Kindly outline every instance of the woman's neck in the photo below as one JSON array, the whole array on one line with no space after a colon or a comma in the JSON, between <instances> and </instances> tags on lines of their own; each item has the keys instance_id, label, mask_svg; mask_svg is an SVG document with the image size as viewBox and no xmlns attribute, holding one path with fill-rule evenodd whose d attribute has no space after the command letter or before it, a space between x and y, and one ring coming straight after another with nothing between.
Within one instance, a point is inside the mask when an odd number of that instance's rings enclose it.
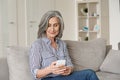
<instances>
[{"instance_id":1,"label":"woman's neck","mask_svg":"<svg viewBox=\"0 0 120 80\"><path fill-rule=\"evenodd\" d=\"M51 42L51 43L55 43L55 38L49 38Z\"/></svg>"},{"instance_id":2,"label":"woman's neck","mask_svg":"<svg viewBox=\"0 0 120 80\"><path fill-rule=\"evenodd\" d=\"M49 38L51 41L51 46L56 49L57 49L57 43L55 42L55 38Z\"/></svg>"}]
</instances>

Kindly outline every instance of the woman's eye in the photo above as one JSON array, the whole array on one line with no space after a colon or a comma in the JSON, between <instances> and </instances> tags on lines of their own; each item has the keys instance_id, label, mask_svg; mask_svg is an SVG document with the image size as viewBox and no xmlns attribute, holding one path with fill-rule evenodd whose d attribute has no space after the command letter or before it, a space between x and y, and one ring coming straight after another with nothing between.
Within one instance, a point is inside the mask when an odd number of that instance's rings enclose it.
<instances>
[{"instance_id":1,"label":"woman's eye","mask_svg":"<svg viewBox=\"0 0 120 80\"><path fill-rule=\"evenodd\" d=\"M55 28L56 27L60 24L54 24Z\"/></svg>"},{"instance_id":2,"label":"woman's eye","mask_svg":"<svg viewBox=\"0 0 120 80\"><path fill-rule=\"evenodd\" d=\"M59 25L55 24L55 27Z\"/></svg>"}]
</instances>

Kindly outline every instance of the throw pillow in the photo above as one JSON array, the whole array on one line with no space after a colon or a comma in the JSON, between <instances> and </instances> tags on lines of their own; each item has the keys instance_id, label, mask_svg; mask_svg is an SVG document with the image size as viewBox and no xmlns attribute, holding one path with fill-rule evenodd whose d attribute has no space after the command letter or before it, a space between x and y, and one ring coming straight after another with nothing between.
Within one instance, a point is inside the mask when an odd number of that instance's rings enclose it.
<instances>
[{"instance_id":1,"label":"throw pillow","mask_svg":"<svg viewBox=\"0 0 120 80\"><path fill-rule=\"evenodd\" d=\"M69 54L74 65L75 70L90 69L94 69L92 70L97 71L102 63L105 57L106 53L106 41L104 39L100 38L98 39L97 39L89 41L79 41L81 42L77 41L68 41L70 40L65 41L67 44L68 49L69 53Z\"/></svg>"},{"instance_id":2,"label":"throw pillow","mask_svg":"<svg viewBox=\"0 0 120 80\"><path fill-rule=\"evenodd\" d=\"M120 75L120 50L110 50L110 51L106 57L100 68L101 71L111 72L114 73L119 73Z\"/></svg>"},{"instance_id":3,"label":"throw pillow","mask_svg":"<svg viewBox=\"0 0 120 80\"><path fill-rule=\"evenodd\" d=\"M29 63L28 52L28 48L19 47L15 46L12 46L7 48L8 56L7 54L7 59L9 70L9 80L33 80L30 72Z\"/></svg>"}]
</instances>

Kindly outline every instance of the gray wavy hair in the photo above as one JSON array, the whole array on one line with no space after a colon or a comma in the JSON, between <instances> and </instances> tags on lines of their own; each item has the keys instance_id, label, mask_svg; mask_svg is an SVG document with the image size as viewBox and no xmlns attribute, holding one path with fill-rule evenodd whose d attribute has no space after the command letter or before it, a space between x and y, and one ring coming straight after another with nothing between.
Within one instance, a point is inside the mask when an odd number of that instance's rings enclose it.
<instances>
[{"instance_id":1,"label":"gray wavy hair","mask_svg":"<svg viewBox=\"0 0 120 80\"><path fill-rule=\"evenodd\" d=\"M61 13L58 11L49 11L45 13L41 19L39 26L38 33L38 38L44 37L46 34L46 30L47 30L50 18L55 17L56 17L60 20L59 21L60 26L59 33L56 37L57 38L61 38L63 34L64 27L64 23Z\"/></svg>"}]
</instances>

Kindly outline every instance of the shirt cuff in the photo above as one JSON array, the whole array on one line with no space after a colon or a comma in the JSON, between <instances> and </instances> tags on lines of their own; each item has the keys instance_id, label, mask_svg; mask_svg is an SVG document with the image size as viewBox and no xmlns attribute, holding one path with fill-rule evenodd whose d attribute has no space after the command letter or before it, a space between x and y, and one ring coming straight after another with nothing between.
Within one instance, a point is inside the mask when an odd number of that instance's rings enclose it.
<instances>
[{"instance_id":1,"label":"shirt cuff","mask_svg":"<svg viewBox=\"0 0 120 80\"><path fill-rule=\"evenodd\" d=\"M35 69L33 73L35 79L37 79L37 71L40 69Z\"/></svg>"}]
</instances>

